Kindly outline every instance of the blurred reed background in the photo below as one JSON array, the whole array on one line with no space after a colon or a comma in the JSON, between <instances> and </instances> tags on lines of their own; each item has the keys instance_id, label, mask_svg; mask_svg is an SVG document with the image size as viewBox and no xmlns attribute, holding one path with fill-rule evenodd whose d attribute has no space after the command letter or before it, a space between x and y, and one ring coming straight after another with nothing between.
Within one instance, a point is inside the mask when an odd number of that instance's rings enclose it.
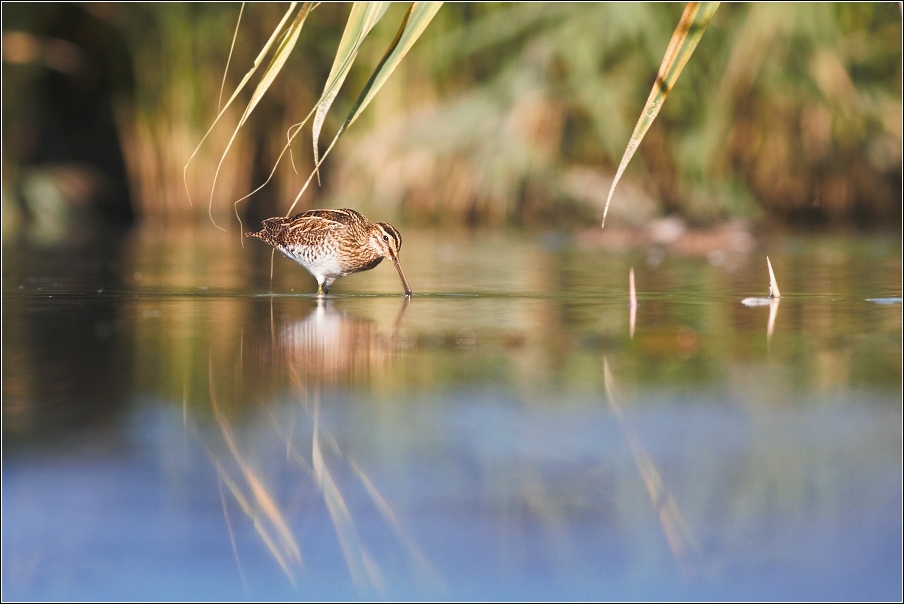
<instances>
[{"instance_id":1,"label":"blurred reed background","mask_svg":"<svg viewBox=\"0 0 904 604\"><path fill-rule=\"evenodd\" d=\"M595 224L599 219L611 179L643 104L683 6L663 4L447 4L322 168L323 186L310 188L297 208L349 205L409 224L516 224L564 227ZM616 191L611 220L639 227L659 215L676 214L693 224L766 216L789 222L899 225L901 216L901 11L895 4L723 4ZM188 170L189 203L182 180L183 167L217 113L222 79L240 4L96 4L73 5L3 4L3 207L5 234L21 219L34 221L91 204L126 223L133 213L143 221L170 224L209 224L207 203L213 174L242 108L234 108L212 134ZM234 221L232 203L265 180L285 142L287 128L305 117L321 92L351 5L322 3L309 17L294 53L227 155L214 196L212 212L219 222ZM369 37L324 126L321 140L329 142L397 29L407 4L393 5ZM312 168L310 129L292 145L298 173L284 160L270 185L239 207L249 221L285 212ZM285 6L246 5L223 95L225 101L277 24ZM122 163L84 150L106 136L121 148ZM69 152L57 148L77 110L90 115L81 135L65 138ZM48 189L55 189L62 210L46 200ZM125 179L129 195L112 184Z\"/></svg>"}]
</instances>

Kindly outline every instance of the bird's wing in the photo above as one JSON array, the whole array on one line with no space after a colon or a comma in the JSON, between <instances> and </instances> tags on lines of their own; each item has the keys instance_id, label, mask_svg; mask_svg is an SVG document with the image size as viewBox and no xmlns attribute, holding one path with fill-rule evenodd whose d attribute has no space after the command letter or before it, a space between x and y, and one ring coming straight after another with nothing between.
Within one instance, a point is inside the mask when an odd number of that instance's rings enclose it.
<instances>
[{"instance_id":1,"label":"bird's wing","mask_svg":"<svg viewBox=\"0 0 904 604\"><path fill-rule=\"evenodd\" d=\"M296 235L309 234L313 235L322 232L331 231L338 228L345 228L345 224L339 221L333 219L329 216L321 215L319 210L313 210L290 218L274 219L268 219L281 221L280 227Z\"/></svg>"},{"instance_id":2,"label":"bird's wing","mask_svg":"<svg viewBox=\"0 0 904 604\"><path fill-rule=\"evenodd\" d=\"M271 239L278 240L288 237L293 240L308 240L312 237L318 239L337 229L345 229L367 222L366 218L354 210L346 209L333 210L329 209L315 209L290 217L276 217L263 220L264 231L269 235L265 237L258 237L267 241Z\"/></svg>"},{"instance_id":3,"label":"bird's wing","mask_svg":"<svg viewBox=\"0 0 904 604\"><path fill-rule=\"evenodd\" d=\"M346 226L355 222L363 222L367 220L357 211L345 208L347 209L316 209L307 211L293 218L308 217L315 217L339 223Z\"/></svg>"}]
</instances>

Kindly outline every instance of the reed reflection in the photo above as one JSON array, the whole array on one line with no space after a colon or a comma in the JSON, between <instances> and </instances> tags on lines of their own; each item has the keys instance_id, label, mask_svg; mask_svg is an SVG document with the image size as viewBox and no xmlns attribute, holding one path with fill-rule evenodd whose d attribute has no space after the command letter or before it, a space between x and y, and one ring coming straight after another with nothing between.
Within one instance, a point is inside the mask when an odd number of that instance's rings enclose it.
<instances>
[{"instance_id":1,"label":"reed reflection","mask_svg":"<svg viewBox=\"0 0 904 604\"><path fill-rule=\"evenodd\" d=\"M770 279L769 296L764 298L754 297L746 298L741 301L744 305L749 307L766 306L768 305L770 309L767 325L767 348L771 341L775 323L781 298L781 295L771 263L767 255L767 265Z\"/></svg>"},{"instance_id":2,"label":"reed reflection","mask_svg":"<svg viewBox=\"0 0 904 604\"><path fill-rule=\"evenodd\" d=\"M780 298L775 298L771 300L769 305L770 309L767 325L767 344L771 342L772 336L780 302Z\"/></svg>"},{"instance_id":3,"label":"reed reflection","mask_svg":"<svg viewBox=\"0 0 904 604\"><path fill-rule=\"evenodd\" d=\"M283 512L274 495L265 485L264 481L246 455L241 451L230 422L220 407L216 394L212 363L209 368L210 382L210 398L212 410L229 455L215 454L205 444L205 449L216 469L221 497L223 499L222 484L226 485L243 512L252 520L255 529L271 554L294 585L293 567L302 565L301 552ZM240 574L242 573L240 560L227 507L223 501L224 516L229 532Z\"/></svg>"},{"instance_id":4,"label":"reed reflection","mask_svg":"<svg viewBox=\"0 0 904 604\"><path fill-rule=\"evenodd\" d=\"M629 334L631 339L633 340L635 329L636 319L637 301L634 272L633 267L630 268L629 275Z\"/></svg>"},{"instance_id":5,"label":"reed reflection","mask_svg":"<svg viewBox=\"0 0 904 604\"><path fill-rule=\"evenodd\" d=\"M657 468L634 431L624 418L614 390L614 380L605 354L603 360L604 385L609 405L616 417L619 425L629 446L636 465L646 487L652 505L656 513L670 550L683 573L688 577L694 571L688 551L696 548L696 542L678 505L665 485Z\"/></svg>"},{"instance_id":6,"label":"reed reflection","mask_svg":"<svg viewBox=\"0 0 904 604\"><path fill-rule=\"evenodd\" d=\"M244 584L240 550L234 533L239 530L229 512L237 505L293 586L297 584L305 547L321 551L326 544L301 540L300 529L326 511L351 580L361 594L384 594L391 580L386 577L400 575L391 560L406 559L410 583L432 592L442 588L442 580L405 528L402 520L351 451L347 452L323 422L324 390L356 384L391 363L401 343L401 324L410 301L405 298L390 329L337 309L333 299L320 299L307 317L280 326L271 318L271 331L263 336L270 342L261 347L264 358L290 379L291 401L287 406L273 405L263 440L279 444L286 457L275 463L260 456L261 434L243 440L218 392L213 364L209 370L211 410L216 421L216 441L195 431L217 473L223 499L224 519L234 550L237 565ZM401 554L384 559L387 549Z\"/></svg>"}]
</instances>

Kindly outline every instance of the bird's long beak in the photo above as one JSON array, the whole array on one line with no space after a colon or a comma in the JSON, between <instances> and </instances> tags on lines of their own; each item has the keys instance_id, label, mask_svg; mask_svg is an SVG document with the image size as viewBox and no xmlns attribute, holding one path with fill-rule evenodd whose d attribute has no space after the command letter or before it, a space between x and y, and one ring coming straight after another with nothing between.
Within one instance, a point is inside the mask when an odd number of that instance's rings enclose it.
<instances>
[{"instance_id":1,"label":"bird's long beak","mask_svg":"<svg viewBox=\"0 0 904 604\"><path fill-rule=\"evenodd\" d=\"M405 277L397 257L394 252L390 251L389 255L394 264L396 268L403 285L406 296L411 296L412 292L406 278Z\"/></svg>"}]
</instances>

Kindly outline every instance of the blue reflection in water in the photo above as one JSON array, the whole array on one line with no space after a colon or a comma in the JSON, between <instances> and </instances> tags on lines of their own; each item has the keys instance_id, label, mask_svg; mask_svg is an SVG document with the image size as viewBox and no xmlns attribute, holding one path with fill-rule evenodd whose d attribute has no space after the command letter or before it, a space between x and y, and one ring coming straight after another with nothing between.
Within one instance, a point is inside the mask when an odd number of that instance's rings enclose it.
<instances>
[{"instance_id":1,"label":"blue reflection in water","mask_svg":"<svg viewBox=\"0 0 904 604\"><path fill-rule=\"evenodd\" d=\"M692 598L890 599L900 587L900 412L876 399L799 406L752 419L736 398L698 400L678 407L654 396L625 417L656 465L693 534L684 564L675 557L618 422L601 400L570 400L566 411L550 407L534 410L515 398L474 390L410 403L417 412L386 420L365 401L339 395L326 396L318 419L325 459L357 534L351 546L337 538L338 527L316 479L288 458L282 428L293 425L295 443L311 442L312 417L294 398L251 416L234 434L300 547L303 563L291 567L291 578L276 562L251 520L228 494L221 500L216 470L199 441L218 437L214 424L187 431L174 408L150 400L134 406L122 439L96 446L88 434L62 454L32 459L20 454L4 461L4 598L95 599L437 598L538 599ZM355 578L344 545L368 553L377 580ZM356 465L392 510L403 532L392 527L352 465ZM222 508L225 501L235 541L234 551Z\"/></svg>"}]
</instances>

